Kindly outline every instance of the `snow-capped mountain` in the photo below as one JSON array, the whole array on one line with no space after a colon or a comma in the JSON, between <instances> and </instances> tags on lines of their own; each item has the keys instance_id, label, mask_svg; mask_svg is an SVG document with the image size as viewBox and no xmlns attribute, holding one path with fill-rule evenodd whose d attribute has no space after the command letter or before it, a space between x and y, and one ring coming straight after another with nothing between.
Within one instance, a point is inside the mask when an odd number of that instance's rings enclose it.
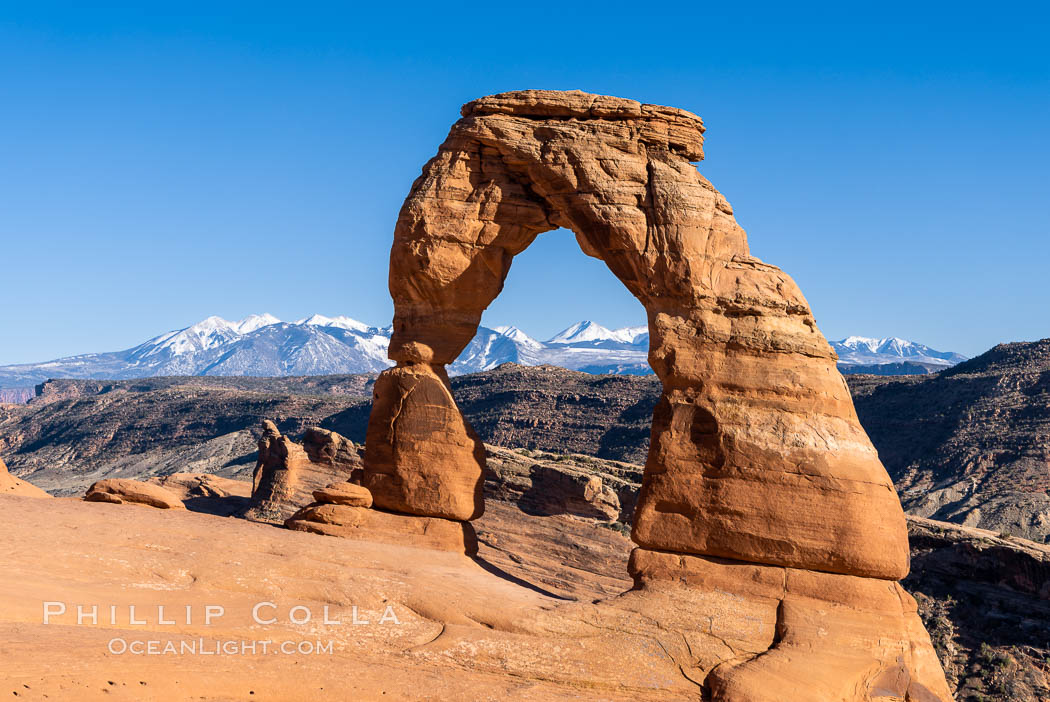
<instances>
[{"instance_id":1,"label":"snow-capped mountain","mask_svg":"<svg viewBox=\"0 0 1050 702\"><path fill-rule=\"evenodd\" d=\"M830 341L831 345L838 354L840 367L861 366L877 366L889 364L909 363L935 367L935 370L950 367L968 359L963 355L953 352L938 351L922 344L894 337L880 339L857 336L851 336L838 341Z\"/></svg>"},{"instance_id":2,"label":"snow-capped mountain","mask_svg":"<svg viewBox=\"0 0 1050 702\"><path fill-rule=\"evenodd\" d=\"M346 316L314 315L288 324L267 313L232 322L213 316L186 328L163 334L125 351L81 355L43 363L0 366L0 388L27 388L50 378L120 379L175 375L274 376L377 372L391 365L386 353L393 328L372 326ZM648 328L642 325L611 330L591 321L582 321L541 342L514 326L480 327L474 339L448 369L451 374L462 374L491 369L507 361L527 365L549 364L592 373L648 374ZM966 357L900 339L874 339L851 337L831 344L839 354L842 372L926 372L954 365Z\"/></svg>"},{"instance_id":3,"label":"snow-capped mountain","mask_svg":"<svg viewBox=\"0 0 1050 702\"><path fill-rule=\"evenodd\" d=\"M540 348L542 344L529 336L524 332L514 326L495 326L492 330L499 334L508 338L517 344L532 348Z\"/></svg>"},{"instance_id":4,"label":"snow-capped mountain","mask_svg":"<svg viewBox=\"0 0 1050 702\"><path fill-rule=\"evenodd\" d=\"M385 358L391 330L371 327L348 317L329 318L318 315L293 323L285 323L268 313L231 321L212 316L187 328L162 334L130 349L116 352L88 354L43 363L0 366L0 387L30 386L50 378L122 379L144 377L182 375L272 376L367 372L383 370L391 363Z\"/></svg>"},{"instance_id":5,"label":"snow-capped mountain","mask_svg":"<svg viewBox=\"0 0 1050 702\"><path fill-rule=\"evenodd\" d=\"M305 325L321 327L336 327L353 331L366 332L373 328L363 323L346 316L327 317L319 314L315 314L310 317L294 322L298 325Z\"/></svg>"},{"instance_id":6,"label":"snow-capped mountain","mask_svg":"<svg viewBox=\"0 0 1050 702\"><path fill-rule=\"evenodd\" d=\"M376 372L392 365L386 355L392 328L372 326L346 316L331 317L317 314L288 324L267 313L231 322L215 315L184 329L164 333L128 350L70 357L42 363L0 366L0 387L29 387L50 378L122 379L157 376L188 375L270 376ZM455 375L490 369L509 361L529 365L548 363L595 373L649 373L647 354L648 337L645 326L611 330L592 322L579 322L546 342L537 341L515 326L480 327L475 338L448 370Z\"/></svg>"},{"instance_id":7,"label":"snow-capped mountain","mask_svg":"<svg viewBox=\"0 0 1050 702\"><path fill-rule=\"evenodd\" d=\"M648 342L648 326L628 327L615 330L610 330L592 321L582 321L569 327L548 340L547 344L565 344L570 345L588 342L597 343L610 341L623 344L634 345ZM644 341L640 338L644 336Z\"/></svg>"}]
</instances>

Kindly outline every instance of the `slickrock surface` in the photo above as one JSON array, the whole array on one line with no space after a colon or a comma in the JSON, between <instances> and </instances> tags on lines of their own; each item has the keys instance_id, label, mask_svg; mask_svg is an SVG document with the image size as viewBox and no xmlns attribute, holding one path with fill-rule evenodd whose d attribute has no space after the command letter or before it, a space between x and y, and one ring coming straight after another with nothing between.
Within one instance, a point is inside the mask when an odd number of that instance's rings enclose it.
<instances>
[{"instance_id":1,"label":"slickrock surface","mask_svg":"<svg viewBox=\"0 0 1050 702\"><path fill-rule=\"evenodd\" d=\"M913 570L903 583L919 602L921 615L960 702L1039 702L1050 697L1049 647L1043 633L1050 629L1050 608L1039 587L1047 581L1045 546L991 532L910 518ZM528 490L533 465L584 472L591 471L607 485L640 483L641 466L604 461L592 457L490 447L485 516L474 522L484 561L526 584L559 597L586 601L614 596L632 586L625 566L632 544L618 532L624 525L573 512L573 502ZM251 484L204 475L175 475L156 480L185 501L188 509L227 515L237 511L250 494ZM230 496L204 498L194 486L202 484ZM543 498L543 507L529 504L534 498Z\"/></svg>"},{"instance_id":2,"label":"slickrock surface","mask_svg":"<svg viewBox=\"0 0 1050 702\"><path fill-rule=\"evenodd\" d=\"M314 490L326 487L334 482L351 481L355 471L360 471L361 462L352 444L338 434L317 428L307 429L304 448L288 437L282 436L273 422L266 420L263 424L263 434L258 443L258 457L254 473L251 503L243 515L250 520L282 523L300 508L312 502Z\"/></svg>"},{"instance_id":3,"label":"slickrock surface","mask_svg":"<svg viewBox=\"0 0 1050 702\"><path fill-rule=\"evenodd\" d=\"M142 505L162 509L185 509L183 502L172 492L158 485L140 481L124 479L108 479L94 483L85 494L84 500L90 502L103 502L117 504L129 504Z\"/></svg>"},{"instance_id":4,"label":"slickrock surface","mask_svg":"<svg viewBox=\"0 0 1050 702\"><path fill-rule=\"evenodd\" d=\"M5 664L0 669L0 692L16 691L27 699L229 699L590 700L754 699L722 695L713 684L731 667L718 661L746 664L770 647L779 651L778 617L774 585L710 573L751 594L694 588L664 580L618 596L629 543L616 533L567 516L529 516L501 502L476 523L490 530L489 540L518 546L502 564L406 545L331 538L186 511L133 510L106 504L52 499L45 511L29 498L0 498L12 528L0 560L0 632ZM126 641L199 642L212 647L222 641L334 642L331 654L283 655L258 651L231 655L115 655L108 651L114 638ZM838 662L871 643L862 621L834 629L839 656L807 660L820 666ZM116 624L109 624L109 606L100 607L99 624L77 623L76 605L117 605ZM532 576L546 559L552 574L572 582L576 591L557 590ZM67 603L67 613L42 624L43 601ZM261 625L251 620L252 607L262 601L276 604L260 613L278 621ZM851 609L827 603L822 622L846 619ZM205 625L203 607L209 603L224 606L223 616ZM313 612L310 623L293 624L291 608L301 606ZM400 623L378 623L389 606ZM128 605L134 605L143 625L130 624ZM562 551L547 551L550 533L562 544ZM176 624L159 623L158 604ZM324 605L340 624L324 624ZM794 699L827 700L840 698L811 694ZM875 581L814 573L817 578ZM195 609L188 625L183 614L187 605ZM798 639L784 638L785 655ZM874 609L871 603L856 606L861 613ZM51 663L59 653L64 665Z\"/></svg>"},{"instance_id":5,"label":"slickrock surface","mask_svg":"<svg viewBox=\"0 0 1050 702\"><path fill-rule=\"evenodd\" d=\"M626 567L633 544L622 531L600 521L571 514L538 515L525 510L515 503L489 497L484 516L471 523L477 530L480 559L529 586L562 599L588 601L619 595L632 587L632 581Z\"/></svg>"},{"instance_id":6,"label":"slickrock surface","mask_svg":"<svg viewBox=\"0 0 1050 702\"><path fill-rule=\"evenodd\" d=\"M473 338L482 313L501 290L513 258L543 232L562 227L573 229L584 253L601 259L649 311L650 363L663 384L642 493L635 516L633 539L646 548L709 555L767 564L894 579L907 573L907 543L903 513L890 481L858 421L845 383L836 369L835 354L817 329L804 297L787 274L750 256L744 231L735 223L729 203L690 163L703 158L701 119L682 110L578 92L518 91L471 102L408 195L395 228L389 282L396 309L389 354L399 367L380 374L372 418L387 427L400 385L393 380L415 368L432 367L436 376ZM437 514L428 497L406 498L397 509L422 514ZM364 483L370 487L370 462L385 443L369 432ZM421 465L407 462L390 469L403 481ZM447 490L471 495L453 472ZM447 437L427 427L431 444L443 445ZM461 421L448 421L451 446ZM407 422L393 434L418 435Z\"/></svg>"},{"instance_id":7,"label":"slickrock surface","mask_svg":"<svg viewBox=\"0 0 1050 702\"><path fill-rule=\"evenodd\" d=\"M33 497L48 498L52 496L46 492L33 485L10 474L6 465L0 457L0 494L5 495L15 495Z\"/></svg>"},{"instance_id":8,"label":"slickrock surface","mask_svg":"<svg viewBox=\"0 0 1050 702\"><path fill-rule=\"evenodd\" d=\"M478 551L475 531L469 523L432 517L421 517L335 503L316 502L302 508L286 521L285 526L289 529L336 537L426 548L472 555Z\"/></svg>"},{"instance_id":9,"label":"slickrock surface","mask_svg":"<svg viewBox=\"0 0 1050 702\"><path fill-rule=\"evenodd\" d=\"M654 552L638 548L631 553L630 570L639 591L667 594L691 606L690 611L717 612L733 623L711 621L711 632L722 630L730 656L724 650L699 656L696 664L715 700L844 700L878 698L919 700L950 699L941 668L917 613L917 605L897 582L743 563L706 557ZM739 602L737 607L726 607L733 597Z\"/></svg>"}]
</instances>

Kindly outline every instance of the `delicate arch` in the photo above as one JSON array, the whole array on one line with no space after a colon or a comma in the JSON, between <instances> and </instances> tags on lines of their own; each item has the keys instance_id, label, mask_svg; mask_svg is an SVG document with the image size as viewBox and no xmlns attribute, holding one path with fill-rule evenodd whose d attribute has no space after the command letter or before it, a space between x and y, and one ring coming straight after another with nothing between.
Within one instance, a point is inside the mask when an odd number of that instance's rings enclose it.
<instances>
[{"instance_id":1,"label":"delicate arch","mask_svg":"<svg viewBox=\"0 0 1050 702\"><path fill-rule=\"evenodd\" d=\"M701 119L682 110L578 92L520 91L487 97L465 105L459 121L413 185L398 217L390 263L390 291L396 307L389 356L399 364L381 375L368 430L364 480L379 507L407 513L466 520L480 516L484 450L452 399L444 369L473 338L484 310L500 292L513 259L541 233L561 226L573 230L584 252L601 259L647 309L650 334L649 362L663 384L632 537L644 548L896 580L907 573L908 555L904 517L892 484L857 419L847 387L836 369L836 356L818 330L803 295L787 274L750 256L746 238L727 201L692 165L704 157Z\"/></svg>"}]
</instances>

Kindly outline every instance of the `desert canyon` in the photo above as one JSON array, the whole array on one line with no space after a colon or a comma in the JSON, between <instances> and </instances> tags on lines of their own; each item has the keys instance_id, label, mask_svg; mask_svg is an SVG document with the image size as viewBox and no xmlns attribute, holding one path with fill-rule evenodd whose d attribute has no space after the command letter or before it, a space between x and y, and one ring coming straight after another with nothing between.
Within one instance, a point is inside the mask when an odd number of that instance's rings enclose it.
<instances>
[{"instance_id":1,"label":"desert canyon","mask_svg":"<svg viewBox=\"0 0 1050 702\"><path fill-rule=\"evenodd\" d=\"M588 93L526 90L471 101L409 192L395 226L388 281L395 308L389 356L396 364L375 379L363 453L336 432L311 426L298 443L270 423L263 427L252 483L184 472L144 481L108 478L92 485L85 500L55 497L0 471L7 540L2 562L0 659L13 696L31 699L162 699L707 700L722 702L949 702L952 693L914 600L898 582L909 573L908 525L892 482L859 420L848 388L800 290L786 273L753 257L730 204L693 165L704 157L701 118L682 110ZM513 260L543 232L570 228L585 254L601 259L648 311L649 361L661 384L637 503L616 482L569 470L514 472L521 455L485 445L458 408L446 370L475 335L483 312L499 294ZM161 639L205 646L262 639L334 642L330 655L136 655L114 651L112 640ZM615 531L553 514L519 520L522 494L541 507L552 484L567 500L558 510L629 518L631 542ZM522 539L530 540L532 557L507 556ZM486 485L500 475L501 500ZM209 604L224 610L206 622Z\"/></svg>"}]
</instances>

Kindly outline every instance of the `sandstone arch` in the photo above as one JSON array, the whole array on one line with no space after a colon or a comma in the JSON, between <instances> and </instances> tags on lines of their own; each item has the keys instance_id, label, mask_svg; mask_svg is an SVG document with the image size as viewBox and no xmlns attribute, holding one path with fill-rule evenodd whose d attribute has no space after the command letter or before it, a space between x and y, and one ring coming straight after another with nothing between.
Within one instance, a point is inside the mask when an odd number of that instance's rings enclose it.
<instances>
[{"instance_id":1,"label":"sandstone arch","mask_svg":"<svg viewBox=\"0 0 1050 702\"><path fill-rule=\"evenodd\" d=\"M398 365L379 376L367 433L363 480L379 509L466 521L481 515L484 449L454 403L444 369L473 338L483 311L500 292L513 258L543 232L562 226L574 231L583 251L602 260L648 310L651 364L663 385L632 536L637 545L628 564L635 589L573 616L611 618L614 626L655 627L663 651L706 698L719 702L780 702L786 699L844 702L949 700L951 695L914 601L895 581L909 570L905 519L891 483L855 414L849 393L803 296L787 274L752 257L729 203L692 165L703 158L702 120L681 110L577 92L519 91L468 102L438 153L424 168L400 211L391 254L390 289L396 307L389 355ZM515 628L548 630L540 614L538 621L515 621Z\"/></svg>"},{"instance_id":2,"label":"sandstone arch","mask_svg":"<svg viewBox=\"0 0 1050 702\"><path fill-rule=\"evenodd\" d=\"M645 548L896 580L907 573L908 557L904 516L890 480L857 419L847 387L799 289L785 273L750 256L746 236L727 201L692 165L703 158L703 124L697 116L681 110L579 92L521 91L481 98L464 106L462 116L410 191L397 222L391 256L390 289L396 306L390 356L399 366L380 377L368 433L365 480L379 507L415 514L468 520L480 515L483 453L451 397L444 369L473 338L483 311L499 293L513 259L541 233L561 226L574 231L584 253L600 258L648 310L651 364L665 387L653 421L652 442L632 538Z\"/></svg>"}]
</instances>

